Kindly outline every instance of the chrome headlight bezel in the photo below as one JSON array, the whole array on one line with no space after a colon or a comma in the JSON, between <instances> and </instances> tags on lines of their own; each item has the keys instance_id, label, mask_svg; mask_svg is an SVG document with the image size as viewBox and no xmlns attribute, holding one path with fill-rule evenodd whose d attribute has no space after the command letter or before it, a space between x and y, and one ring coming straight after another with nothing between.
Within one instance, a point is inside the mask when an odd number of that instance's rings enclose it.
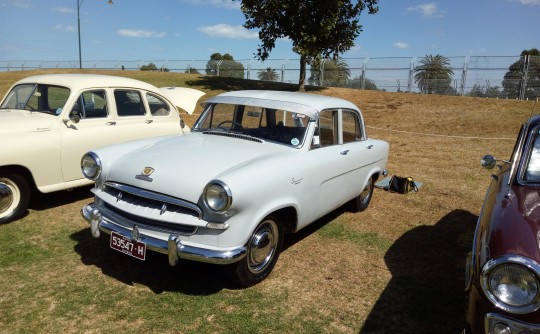
<instances>
[{"instance_id":1,"label":"chrome headlight bezel","mask_svg":"<svg viewBox=\"0 0 540 334\"><path fill-rule=\"evenodd\" d=\"M230 208L232 204L232 193L228 185L223 182L215 180L208 183L205 187L203 191L203 200L206 207L212 212L220 214L226 213Z\"/></svg>"},{"instance_id":2,"label":"chrome headlight bezel","mask_svg":"<svg viewBox=\"0 0 540 334\"><path fill-rule=\"evenodd\" d=\"M488 261L484 266L481 273L481 285L484 292L488 299L497 307L510 313L519 314L524 314L536 311L540 308L540 265L534 261L525 257L516 255L509 255ZM504 290L509 288L517 291L520 289L531 296L527 300L519 303L517 297L512 294L505 291ZM517 280L520 280L516 285Z\"/></svg>"},{"instance_id":3,"label":"chrome headlight bezel","mask_svg":"<svg viewBox=\"0 0 540 334\"><path fill-rule=\"evenodd\" d=\"M102 170L102 164L100 158L93 152L89 152L84 155L81 159L81 169L84 176L92 181L96 181L100 177Z\"/></svg>"}]
</instances>

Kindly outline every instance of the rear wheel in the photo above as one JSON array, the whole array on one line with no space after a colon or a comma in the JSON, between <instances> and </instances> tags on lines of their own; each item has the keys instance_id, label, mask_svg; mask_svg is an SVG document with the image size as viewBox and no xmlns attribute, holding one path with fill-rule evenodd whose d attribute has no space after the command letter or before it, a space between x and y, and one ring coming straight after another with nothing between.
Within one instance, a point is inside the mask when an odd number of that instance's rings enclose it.
<instances>
[{"instance_id":1,"label":"rear wheel","mask_svg":"<svg viewBox=\"0 0 540 334\"><path fill-rule=\"evenodd\" d=\"M257 226L248 241L247 248L247 254L242 260L232 265L230 269L231 278L234 282L243 287L248 287L257 284L266 278L273 269L279 257L283 244L284 232L281 224L277 217L272 216L268 216Z\"/></svg>"},{"instance_id":2,"label":"rear wheel","mask_svg":"<svg viewBox=\"0 0 540 334\"><path fill-rule=\"evenodd\" d=\"M355 212L361 212L366 210L369 205L370 202L373 194L374 186L374 176L371 176L369 179L367 184L362 192L357 197L350 201L350 206L352 211Z\"/></svg>"},{"instance_id":3,"label":"rear wheel","mask_svg":"<svg viewBox=\"0 0 540 334\"><path fill-rule=\"evenodd\" d=\"M28 206L30 198L30 188L26 179L21 175L13 173L0 176L0 224L7 223L19 218L26 210Z\"/></svg>"}]
</instances>

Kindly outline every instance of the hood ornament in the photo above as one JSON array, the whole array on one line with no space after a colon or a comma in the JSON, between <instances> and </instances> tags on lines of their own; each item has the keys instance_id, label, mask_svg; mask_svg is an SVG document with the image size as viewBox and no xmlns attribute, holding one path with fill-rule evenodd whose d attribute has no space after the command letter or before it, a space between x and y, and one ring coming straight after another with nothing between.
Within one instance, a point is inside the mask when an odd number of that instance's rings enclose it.
<instances>
[{"instance_id":1,"label":"hood ornament","mask_svg":"<svg viewBox=\"0 0 540 334\"><path fill-rule=\"evenodd\" d=\"M155 170L154 168L150 167L145 167L142 172L141 174L135 176L135 178L141 180L149 182L152 182L153 180L150 176Z\"/></svg>"}]
</instances>

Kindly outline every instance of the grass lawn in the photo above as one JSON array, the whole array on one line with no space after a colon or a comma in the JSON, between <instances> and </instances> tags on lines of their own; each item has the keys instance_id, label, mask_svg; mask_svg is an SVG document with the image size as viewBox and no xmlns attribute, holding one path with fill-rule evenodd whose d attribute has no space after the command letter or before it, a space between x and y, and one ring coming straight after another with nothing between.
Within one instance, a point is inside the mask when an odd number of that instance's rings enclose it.
<instances>
[{"instance_id":1,"label":"grass lawn","mask_svg":"<svg viewBox=\"0 0 540 334\"><path fill-rule=\"evenodd\" d=\"M225 278L224 271L218 266L182 261L175 267L169 267L166 256L149 252L146 261L140 261L109 249L107 237L94 239L79 212L91 199L89 187L34 196L28 214L21 219L0 228L0 333L277 333L460 333L463 323L465 257L471 246L475 224L491 174L480 167L480 159L486 152L501 158L508 158L520 125L531 113L533 102L328 88L311 90L315 93L345 98L358 105L363 112L369 136L390 142L389 170L392 175L411 176L424 184L418 193L400 195L376 189L370 207L364 213L350 213L340 208L294 235L287 236L285 248L271 276L260 284L248 289L235 289ZM204 90L209 97L228 90L269 88L294 90L294 86L235 79L227 79L184 74L134 71L98 71L102 73L132 77L160 86L185 86ZM0 72L0 92L3 96L16 79L40 73L81 71L47 71ZM186 116L190 126L197 116Z\"/></svg>"}]
</instances>

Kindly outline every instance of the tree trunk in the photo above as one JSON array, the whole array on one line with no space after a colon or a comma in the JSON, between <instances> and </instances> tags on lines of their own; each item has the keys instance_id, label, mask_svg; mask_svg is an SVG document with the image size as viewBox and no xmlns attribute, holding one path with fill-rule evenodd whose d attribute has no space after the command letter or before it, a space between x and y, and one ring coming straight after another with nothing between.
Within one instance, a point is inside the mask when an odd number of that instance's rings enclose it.
<instances>
[{"instance_id":1,"label":"tree trunk","mask_svg":"<svg viewBox=\"0 0 540 334\"><path fill-rule=\"evenodd\" d=\"M300 61L300 76L299 80L298 91L303 92L305 91L304 82L305 82L306 72L306 58L303 56L301 56Z\"/></svg>"}]
</instances>

